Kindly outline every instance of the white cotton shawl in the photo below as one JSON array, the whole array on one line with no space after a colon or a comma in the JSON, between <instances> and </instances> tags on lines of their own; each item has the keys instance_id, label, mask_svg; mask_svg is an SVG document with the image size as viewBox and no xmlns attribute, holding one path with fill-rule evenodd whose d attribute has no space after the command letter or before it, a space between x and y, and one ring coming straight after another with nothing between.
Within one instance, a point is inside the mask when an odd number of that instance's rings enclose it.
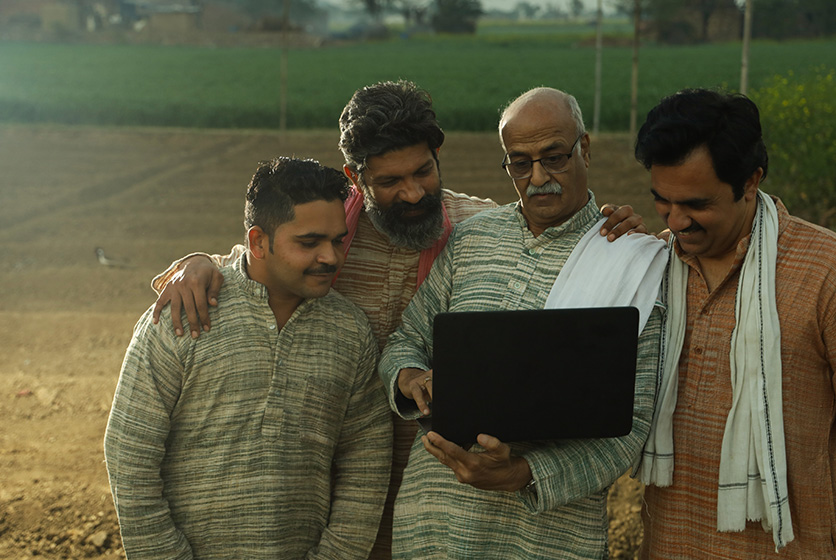
<instances>
[{"instance_id":1,"label":"white cotton shawl","mask_svg":"<svg viewBox=\"0 0 836 560\"><path fill-rule=\"evenodd\" d=\"M659 294L659 288L667 261L664 242L651 235L623 235L611 243L598 232L606 220L602 219L585 234L575 247L558 275L545 304L545 308L567 308L633 306L639 310L639 334L643 330Z\"/></svg>"},{"instance_id":2,"label":"white cotton shawl","mask_svg":"<svg viewBox=\"0 0 836 560\"><path fill-rule=\"evenodd\" d=\"M776 206L769 196L758 190L758 203L748 250L741 269L735 304L736 325L731 336L730 366L733 395L722 444L718 491L717 527L719 531L743 531L748 520L760 520L765 531L771 530L777 552L794 538L789 509L782 407L780 328L776 302L775 279L777 256L778 221ZM643 483L666 487L672 484L674 462L672 420L677 398L678 366L686 328L688 266L673 253L673 235L668 245L669 267L662 289L668 306L660 355L660 382L655 413L638 476Z\"/></svg>"}]
</instances>

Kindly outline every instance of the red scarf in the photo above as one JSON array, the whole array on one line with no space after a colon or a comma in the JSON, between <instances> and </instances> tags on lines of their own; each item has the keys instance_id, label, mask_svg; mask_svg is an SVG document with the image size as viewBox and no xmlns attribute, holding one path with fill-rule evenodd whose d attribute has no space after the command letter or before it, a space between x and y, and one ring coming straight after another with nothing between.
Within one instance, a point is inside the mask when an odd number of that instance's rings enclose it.
<instances>
[{"instance_id":1,"label":"red scarf","mask_svg":"<svg viewBox=\"0 0 836 560\"><path fill-rule=\"evenodd\" d=\"M452 226L445 207L442 203L443 225L443 233L432 246L421 251L419 259L416 288L420 286L428 274L434 261L446 244L452 230ZM360 216L364 209L364 198L356 186L352 185L350 194L345 202L346 222L348 233L343 241L346 258L347 258L352 241L357 231ZM339 272L332 283L336 282Z\"/></svg>"}]
</instances>

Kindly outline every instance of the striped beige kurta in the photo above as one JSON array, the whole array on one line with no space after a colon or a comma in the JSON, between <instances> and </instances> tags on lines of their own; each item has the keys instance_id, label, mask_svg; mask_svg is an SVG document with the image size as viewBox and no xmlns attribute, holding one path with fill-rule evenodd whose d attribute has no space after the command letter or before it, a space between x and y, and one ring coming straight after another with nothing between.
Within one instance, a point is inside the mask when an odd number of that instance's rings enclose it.
<instances>
[{"instance_id":1,"label":"striped beige kurta","mask_svg":"<svg viewBox=\"0 0 836 560\"><path fill-rule=\"evenodd\" d=\"M365 312L381 349L400 322L403 311L416 291L419 251L393 246L385 235L376 230L366 215L362 212L349 253L335 285L336 289ZM387 560L390 556L392 508L415 434L414 422L407 422L394 415L394 438L392 478L379 536L371 556L371 560ZM484 210L496 207L494 202L442 189L442 199L451 223L456 224ZM152 282L153 288L159 292L177 270L178 260ZM214 262L220 266L227 265L246 250L242 245L236 245L228 256L212 255Z\"/></svg>"},{"instance_id":2,"label":"striped beige kurta","mask_svg":"<svg viewBox=\"0 0 836 560\"><path fill-rule=\"evenodd\" d=\"M375 371L378 348L366 318L358 308L334 291L321 298L303 301L281 330L269 306L266 287L247 278L242 258L222 270L226 279L219 298L224 304L210 310L213 328L196 339L174 336L167 308L159 325L152 325L150 310L139 320L125 358L105 436L105 457L127 558L184 559L366 559L374 541L388 485L391 460L391 426L384 392Z\"/></svg>"},{"instance_id":3,"label":"striped beige kurta","mask_svg":"<svg viewBox=\"0 0 836 560\"><path fill-rule=\"evenodd\" d=\"M771 531L764 531L759 522L749 522L743 532L717 532L717 495L721 445L732 396L730 365L730 341L735 322L735 302L741 266L751 239L747 236L739 243L735 262L724 280L710 293L693 257L682 258L690 266L687 291L687 327L679 368L678 396L673 422L675 462L672 487L647 486L644 515L645 536L641 558L659 560L756 560L774 558L801 560L836 559L836 374L836 234L789 215L784 205L777 201L779 220L776 293L781 332L782 396L790 508L795 539L777 555Z\"/></svg>"},{"instance_id":4,"label":"striped beige kurta","mask_svg":"<svg viewBox=\"0 0 836 560\"><path fill-rule=\"evenodd\" d=\"M537 492L486 492L458 482L452 470L437 461L416 437L395 508L393 557L399 559L501 559L505 560L572 559L599 560L607 555L607 488L636 461L649 430L655 394L661 312L655 309L640 339L632 433L620 438L554 441L550 443L512 445L513 454L526 458L536 482ZM517 203L487 211L457 226L426 280L403 314L403 324L392 336L381 357L380 372L389 393L390 405L407 419L419 416L413 401L398 396L397 373L404 367L430 368L432 363L432 320L438 312L528 309L542 309L554 280L577 242L600 217L593 197L572 219L535 237L530 233ZM526 352L526 332L517 335L521 352ZM560 356L555 356L555 368L560 368ZM600 356L589 356L590 360L606 359Z\"/></svg>"}]
</instances>

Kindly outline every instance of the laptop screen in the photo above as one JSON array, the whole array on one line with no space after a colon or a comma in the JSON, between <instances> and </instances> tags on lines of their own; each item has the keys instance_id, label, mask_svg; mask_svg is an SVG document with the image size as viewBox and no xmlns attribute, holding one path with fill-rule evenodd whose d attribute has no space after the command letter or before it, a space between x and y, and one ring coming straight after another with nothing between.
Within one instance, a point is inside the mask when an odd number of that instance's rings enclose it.
<instances>
[{"instance_id":1,"label":"laptop screen","mask_svg":"<svg viewBox=\"0 0 836 560\"><path fill-rule=\"evenodd\" d=\"M441 313L434 320L432 429L447 439L465 447L473 443L480 432L492 435L505 442L575 438L621 437L631 431L638 337L638 310L632 307L597 308Z\"/></svg>"}]
</instances>

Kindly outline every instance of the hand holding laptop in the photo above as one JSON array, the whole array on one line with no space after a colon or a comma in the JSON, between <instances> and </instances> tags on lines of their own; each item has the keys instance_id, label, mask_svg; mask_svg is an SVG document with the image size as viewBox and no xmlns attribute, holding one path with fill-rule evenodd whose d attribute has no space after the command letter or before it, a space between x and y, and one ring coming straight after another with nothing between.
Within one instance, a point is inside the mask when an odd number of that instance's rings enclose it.
<instances>
[{"instance_id":1,"label":"hand holding laptop","mask_svg":"<svg viewBox=\"0 0 836 560\"><path fill-rule=\"evenodd\" d=\"M458 481L482 490L503 491L511 492L520 490L528 485L532 479L530 467L524 458L511 455L510 447L496 438L485 434L480 434L476 441L484 448L484 452L470 452L444 438L436 432L431 431L421 439L425 449L455 473Z\"/></svg>"},{"instance_id":2,"label":"hand holding laptop","mask_svg":"<svg viewBox=\"0 0 836 560\"><path fill-rule=\"evenodd\" d=\"M432 401L432 370L422 370L415 368L405 368L400 371L398 378L398 387L400 391L405 397L415 401L417 408L425 416L430 415L430 409L429 405Z\"/></svg>"}]
</instances>

